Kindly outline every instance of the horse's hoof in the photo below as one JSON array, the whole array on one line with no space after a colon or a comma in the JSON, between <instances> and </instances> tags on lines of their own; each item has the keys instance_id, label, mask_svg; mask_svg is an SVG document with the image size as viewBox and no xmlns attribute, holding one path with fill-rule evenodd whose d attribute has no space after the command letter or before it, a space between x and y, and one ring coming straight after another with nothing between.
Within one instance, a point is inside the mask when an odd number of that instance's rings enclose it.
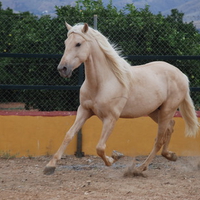
<instances>
[{"instance_id":1,"label":"horse's hoof","mask_svg":"<svg viewBox=\"0 0 200 200\"><path fill-rule=\"evenodd\" d=\"M141 172L141 171L136 168L132 169L132 167L130 167L125 171L124 176L125 177L137 177L135 176L148 177L146 175Z\"/></svg>"},{"instance_id":2,"label":"horse's hoof","mask_svg":"<svg viewBox=\"0 0 200 200\"><path fill-rule=\"evenodd\" d=\"M123 154L119 152L114 150L112 153L112 156L111 157L116 161L125 156L123 155L125 154Z\"/></svg>"},{"instance_id":3,"label":"horse's hoof","mask_svg":"<svg viewBox=\"0 0 200 200\"><path fill-rule=\"evenodd\" d=\"M163 154L161 155L171 161L176 161L178 158L176 154L172 152L168 153L167 155Z\"/></svg>"},{"instance_id":4,"label":"horse's hoof","mask_svg":"<svg viewBox=\"0 0 200 200\"><path fill-rule=\"evenodd\" d=\"M47 168L46 166L43 172L45 175L50 175L54 173L56 167L47 166Z\"/></svg>"},{"instance_id":5,"label":"horse's hoof","mask_svg":"<svg viewBox=\"0 0 200 200\"><path fill-rule=\"evenodd\" d=\"M132 175L133 177L138 176L140 176L146 178L148 176L139 171L135 170L133 170Z\"/></svg>"},{"instance_id":6,"label":"horse's hoof","mask_svg":"<svg viewBox=\"0 0 200 200\"><path fill-rule=\"evenodd\" d=\"M173 161L176 161L178 158L176 154L174 153L171 154L171 159L169 160Z\"/></svg>"}]
</instances>

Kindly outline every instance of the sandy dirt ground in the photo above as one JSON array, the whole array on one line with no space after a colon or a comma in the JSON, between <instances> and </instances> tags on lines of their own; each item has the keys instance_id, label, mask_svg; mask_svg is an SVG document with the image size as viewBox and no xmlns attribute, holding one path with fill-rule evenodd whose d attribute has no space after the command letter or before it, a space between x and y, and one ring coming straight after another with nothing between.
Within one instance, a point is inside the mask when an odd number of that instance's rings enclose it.
<instances>
[{"instance_id":1,"label":"sandy dirt ground","mask_svg":"<svg viewBox=\"0 0 200 200\"><path fill-rule=\"evenodd\" d=\"M81 158L77 158L73 156L66 156L58 162L58 165L54 174L48 176L43 174L43 169L51 157L24 158L4 159L0 159L0 199L4 200L80 200L84 199L95 200L149 200L200 200L200 170L198 167L200 157L181 157L175 162L171 162L160 156L157 156L149 167L148 171L144 172L145 177L124 177L123 175L126 169L132 162L132 158L128 157L125 157L121 159L111 167L104 166L103 161L98 157L92 156L88 156ZM135 158L139 164L147 157L140 156Z\"/></svg>"}]
</instances>

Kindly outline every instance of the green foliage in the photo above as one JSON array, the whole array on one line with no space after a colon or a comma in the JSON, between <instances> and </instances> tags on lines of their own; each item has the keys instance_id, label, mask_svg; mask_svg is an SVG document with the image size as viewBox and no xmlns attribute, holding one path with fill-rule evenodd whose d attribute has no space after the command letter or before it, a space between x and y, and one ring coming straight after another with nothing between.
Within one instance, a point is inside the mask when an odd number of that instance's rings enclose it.
<instances>
[{"instance_id":1,"label":"green foliage","mask_svg":"<svg viewBox=\"0 0 200 200\"><path fill-rule=\"evenodd\" d=\"M19 153L15 154L11 154L10 151L0 151L0 158L3 159L8 159L6 160L11 159L12 159L16 158Z\"/></svg>"},{"instance_id":2,"label":"green foliage","mask_svg":"<svg viewBox=\"0 0 200 200\"><path fill-rule=\"evenodd\" d=\"M143 9L137 10L133 4L127 4L123 9L119 10L112 5L112 0L106 7L101 0L94 1L90 0L77 0L75 6L68 6L55 7L57 17L53 18L47 15L38 17L28 12L17 14L10 9L3 10L0 2L0 49L1 53L20 53L43 54L62 54L64 50L64 42L67 33L64 21L72 25L81 22L86 22L93 27L93 16L98 15L98 29L114 43L121 48L123 55L200 55L200 35L193 24L183 22L183 18L184 14L175 9L171 11L170 15L165 17L161 14L154 15L150 11L148 5ZM0 84L41 85L78 85L78 69L74 74L72 79L67 79L61 78L57 72L56 68L60 59L34 58L1 58L0 71ZM25 102L27 109L32 107L41 110L76 110L78 103L78 91L67 91L25 90L21 91L13 90L0 90L1 96L1 102L18 101ZM175 65L188 75L191 81L191 86L200 86L200 64L196 61L172 61L171 63ZM131 64L140 64L141 62L135 61ZM141 61L143 63L148 61Z\"/></svg>"}]
</instances>

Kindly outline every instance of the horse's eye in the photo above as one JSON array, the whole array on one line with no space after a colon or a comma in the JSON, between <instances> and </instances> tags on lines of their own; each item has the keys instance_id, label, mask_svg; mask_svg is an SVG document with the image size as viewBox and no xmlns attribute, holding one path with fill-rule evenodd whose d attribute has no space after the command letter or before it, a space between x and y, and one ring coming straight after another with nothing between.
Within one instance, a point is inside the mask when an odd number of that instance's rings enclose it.
<instances>
[{"instance_id":1,"label":"horse's eye","mask_svg":"<svg viewBox=\"0 0 200 200\"><path fill-rule=\"evenodd\" d=\"M77 43L76 46L76 47L80 47L81 45L81 43Z\"/></svg>"}]
</instances>

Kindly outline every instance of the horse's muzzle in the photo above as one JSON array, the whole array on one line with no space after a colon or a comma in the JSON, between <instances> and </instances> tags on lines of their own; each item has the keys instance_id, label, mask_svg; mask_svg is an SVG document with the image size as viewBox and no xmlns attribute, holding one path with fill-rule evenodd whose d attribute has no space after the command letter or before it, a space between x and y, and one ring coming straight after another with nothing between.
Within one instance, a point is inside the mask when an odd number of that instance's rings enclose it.
<instances>
[{"instance_id":1,"label":"horse's muzzle","mask_svg":"<svg viewBox=\"0 0 200 200\"><path fill-rule=\"evenodd\" d=\"M60 75L65 78L69 78L72 74L72 70L71 69L66 67L61 67L59 65L57 69Z\"/></svg>"}]
</instances>

